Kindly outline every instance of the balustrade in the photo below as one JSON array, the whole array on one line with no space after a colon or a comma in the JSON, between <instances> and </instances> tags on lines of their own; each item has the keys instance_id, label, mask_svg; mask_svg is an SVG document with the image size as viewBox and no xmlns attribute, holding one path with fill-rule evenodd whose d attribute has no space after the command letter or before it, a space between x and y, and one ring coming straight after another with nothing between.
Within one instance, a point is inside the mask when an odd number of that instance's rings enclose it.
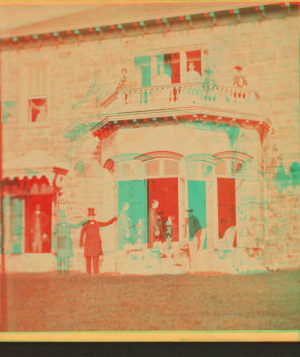
<instances>
[{"instance_id":1,"label":"balustrade","mask_svg":"<svg viewBox=\"0 0 300 357\"><path fill-rule=\"evenodd\" d=\"M92 108L87 104L83 110L87 114L105 114L110 115L117 113L146 110L159 110L186 107L200 106L234 110L235 109L259 109L259 95L255 92L221 86L202 84L204 83L185 83L183 84L177 83L172 85L144 87L106 91L102 90L95 94L98 99L96 107Z\"/></svg>"}]
</instances>

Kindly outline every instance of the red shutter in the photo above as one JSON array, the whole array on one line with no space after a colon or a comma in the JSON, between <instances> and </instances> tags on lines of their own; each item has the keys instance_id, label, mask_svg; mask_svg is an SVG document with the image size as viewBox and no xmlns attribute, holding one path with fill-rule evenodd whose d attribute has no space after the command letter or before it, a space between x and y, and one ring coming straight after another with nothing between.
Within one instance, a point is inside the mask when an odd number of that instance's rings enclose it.
<instances>
[{"instance_id":1,"label":"red shutter","mask_svg":"<svg viewBox=\"0 0 300 357\"><path fill-rule=\"evenodd\" d=\"M226 231L229 227L236 226L236 207L235 184L235 180L230 178L218 178L218 210L219 232L219 238L223 238ZM236 237L234 241L234 246L237 247Z\"/></svg>"},{"instance_id":2,"label":"red shutter","mask_svg":"<svg viewBox=\"0 0 300 357\"><path fill-rule=\"evenodd\" d=\"M172 83L180 83L180 53L172 53L171 56L172 75Z\"/></svg>"},{"instance_id":3,"label":"red shutter","mask_svg":"<svg viewBox=\"0 0 300 357\"><path fill-rule=\"evenodd\" d=\"M187 72L189 68L189 65L192 61L195 65L195 70L201 74L201 51L199 50L197 51L190 51L186 52L187 58Z\"/></svg>"}]
</instances>

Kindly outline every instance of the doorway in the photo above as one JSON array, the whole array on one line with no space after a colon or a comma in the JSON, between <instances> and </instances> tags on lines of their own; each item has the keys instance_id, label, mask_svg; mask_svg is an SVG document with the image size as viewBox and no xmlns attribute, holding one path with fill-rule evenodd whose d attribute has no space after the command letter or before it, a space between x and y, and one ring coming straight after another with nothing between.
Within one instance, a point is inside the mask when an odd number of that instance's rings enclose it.
<instances>
[{"instance_id":1,"label":"doorway","mask_svg":"<svg viewBox=\"0 0 300 357\"><path fill-rule=\"evenodd\" d=\"M171 217L172 234L171 241L179 241L179 234L178 199L178 178L157 178L153 179L148 179L148 205L149 229L148 234L149 240L149 244L152 245L154 240L157 239L165 240L167 233L167 228L168 224L167 222ZM151 224L150 219L151 211L151 207L154 200L158 201L158 206L156 210L155 214L157 218L157 225L159 228L155 237L153 237L154 233L150 226Z\"/></svg>"},{"instance_id":2,"label":"doorway","mask_svg":"<svg viewBox=\"0 0 300 357\"><path fill-rule=\"evenodd\" d=\"M26 253L51 253L52 218L52 195L34 195L26 197L25 203L25 220L26 224L25 249Z\"/></svg>"},{"instance_id":3,"label":"doorway","mask_svg":"<svg viewBox=\"0 0 300 357\"><path fill-rule=\"evenodd\" d=\"M147 231L148 227L147 208L147 180L125 180L123 181L118 181L118 250L123 250L124 243L136 244L140 237L142 244L147 244ZM128 210L124 212L124 204L126 203L130 204Z\"/></svg>"}]
</instances>

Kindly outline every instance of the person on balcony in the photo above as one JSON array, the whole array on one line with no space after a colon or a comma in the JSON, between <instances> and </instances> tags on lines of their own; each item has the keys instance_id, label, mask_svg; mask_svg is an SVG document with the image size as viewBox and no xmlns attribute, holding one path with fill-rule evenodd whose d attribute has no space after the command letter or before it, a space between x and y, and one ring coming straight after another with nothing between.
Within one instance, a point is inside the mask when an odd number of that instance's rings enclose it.
<instances>
[{"instance_id":1,"label":"person on balcony","mask_svg":"<svg viewBox=\"0 0 300 357\"><path fill-rule=\"evenodd\" d=\"M127 90L131 87L131 84L129 79L128 70L125 68L124 67L121 71L121 75L118 82L117 86L117 90L121 90L124 91L124 95L125 105L127 105L129 95Z\"/></svg>"},{"instance_id":2,"label":"person on balcony","mask_svg":"<svg viewBox=\"0 0 300 357\"><path fill-rule=\"evenodd\" d=\"M200 73L195 70L195 66L194 62L191 62L189 65L189 70L186 75L186 82L189 83L194 83L194 84L202 82L201 81L201 77Z\"/></svg>"},{"instance_id":3,"label":"person on balcony","mask_svg":"<svg viewBox=\"0 0 300 357\"><path fill-rule=\"evenodd\" d=\"M128 71L126 68L122 68L124 69L121 69L121 74L118 80L117 84L116 91L113 93L101 103L101 107L106 108L118 98L119 98L121 92L121 95L124 99L125 105L127 105L129 96L128 90L131 88L131 82L129 78Z\"/></svg>"},{"instance_id":4,"label":"person on balcony","mask_svg":"<svg viewBox=\"0 0 300 357\"><path fill-rule=\"evenodd\" d=\"M203 72L205 72L206 76L203 81L204 88L207 90L212 90L216 88L217 88L217 84L216 84L215 80L212 75L213 73L214 72L210 69L207 69Z\"/></svg>"},{"instance_id":5,"label":"person on balcony","mask_svg":"<svg viewBox=\"0 0 300 357\"><path fill-rule=\"evenodd\" d=\"M156 85L159 86L164 86L171 85L171 80L170 76L165 73L165 66L163 65L162 64L159 68L159 72L160 72L156 79Z\"/></svg>"},{"instance_id":6,"label":"person on balcony","mask_svg":"<svg viewBox=\"0 0 300 357\"><path fill-rule=\"evenodd\" d=\"M73 251L73 247L71 237L71 230L79 228L88 221L86 219L78 224L73 224L66 222L66 214L65 210L59 210L59 223L56 224L53 231L53 250L52 250L56 257L57 263L57 270L59 275L63 274L68 275L69 273L69 263L70 259L74 257Z\"/></svg>"},{"instance_id":7,"label":"person on balcony","mask_svg":"<svg viewBox=\"0 0 300 357\"><path fill-rule=\"evenodd\" d=\"M233 84L235 89L234 96L235 97L242 98L240 97L245 98L245 92L244 90L245 86L248 86L248 82L246 80L245 76L243 75L242 68L241 66L235 66L234 68L236 71L236 73L233 79Z\"/></svg>"},{"instance_id":8,"label":"person on balcony","mask_svg":"<svg viewBox=\"0 0 300 357\"><path fill-rule=\"evenodd\" d=\"M99 232L99 228L111 225L118 219L115 217L110 220L106 222L100 222L95 220L96 214L94 208L88 208L88 221L83 225L80 236L80 247L84 247L84 255L86 259L86 265L87 273L90 274L92 273L92 268L91 263L93 259L93 268L94 274L99 274L99 256L103 254L101 238Z\"/></svg>"},{"instance_id":9,"label":"person on balcony","mask_svg":"<svg viewBox=\"0 0 300 357\"><path fill-rule=\"evenodd\" d=\"M97 108L98 107L99 101L99 94L101 90L98 79L99 76L97 71L95 71L92 73L93 77L93 81L88 90L85 96L81 98L78 102L74 104L72 108L76 110L78 109L85 104L89 100L90 96L94 96L95 100L95 104Z\"/></svg>"},{"instance_id":10,"label":"person on balcony","mask_svg":"<svg viewBox=\"0 0 300 357\"><path fill-rule=\"evenodd\" d=\"M170 76L165 73L165 69L166 70L164 65L159 66L159 74L156 78L155 83L156 86L170 86L171 84L171 80ZM163 89L158 89L158 91L156 94L156 100L161 100L165 103L163 105L167 107L169 102L170 102L172 94L172 90L171 87L167 87Z\"/></svg>"}]
</instances>

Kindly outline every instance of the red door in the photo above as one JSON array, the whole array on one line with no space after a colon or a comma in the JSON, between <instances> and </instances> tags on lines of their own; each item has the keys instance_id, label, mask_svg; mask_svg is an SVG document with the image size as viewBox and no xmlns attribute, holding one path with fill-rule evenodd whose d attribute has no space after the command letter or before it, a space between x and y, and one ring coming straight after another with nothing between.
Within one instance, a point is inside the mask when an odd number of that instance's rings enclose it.
<instances>
[{"instance_id":1,"label":"red door","mask_svg":"<svg viewBox=\"0 0 300 357\"><path fill-rule=\"evenodd\" d=\"M159 204L156 210L160 218L160 224L162 232L160 232L160 239L162 240L166 239L167 230L166 227L166 223L170 215L172 224L172 241L179 241L178 216L178 178L160 178L158 179L152 179L148 180L148 205L150 209L153 200L157 200Z\"/></svg>"},{"instance_id":2,"label":"red door","mask_svg":"<svg viewBox=\"0 0 300 357\"><path fill-rule=\"evenodd\" d=\"M218 188L218 211L219 233L219 238L222 239L226 231L229 227L236 226L236 207L235 184L235 180L230 178L217 178ZM237 247L236 237L235 236L234 245L232 246Z\"/></svg>"},{"instance_id":3,"label":"red door","mask_svg":"<svg viewBox=\"0 0 300 357\"><path fill-rule=\"evenodd\" d=\"M51 227L52 207L52 195L35 195L33 196L27 196L25 203L25 228L26 232L25 245L25 253L51 253L51 237L52 231Z\"/></svg>"}]
</instances>

